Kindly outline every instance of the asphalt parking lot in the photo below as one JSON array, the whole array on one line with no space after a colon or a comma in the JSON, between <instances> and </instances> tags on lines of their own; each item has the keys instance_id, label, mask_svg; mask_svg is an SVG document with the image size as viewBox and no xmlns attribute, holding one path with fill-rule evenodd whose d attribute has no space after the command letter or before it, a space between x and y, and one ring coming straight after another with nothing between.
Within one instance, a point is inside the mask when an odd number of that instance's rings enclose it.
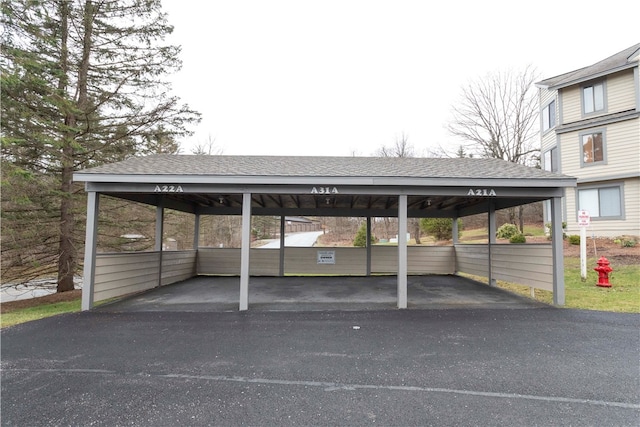
<instances>
[{"instance_id":1,"label":"asphalt parking lot","mask_svg":"<svg viewBox=\"0 0 640 427\"><path fill-rule=\"evenodd\" d=\"M501 308L449 308L445 309L209 312L137 311L120 312L104 310L62 315L1 330L2 355L2 426L38 426L133 425L140 426L269 425L501 426L526 425L637 426L640 419L639 316L542 307L525 309Z\"/></svg>"}]
</instances>

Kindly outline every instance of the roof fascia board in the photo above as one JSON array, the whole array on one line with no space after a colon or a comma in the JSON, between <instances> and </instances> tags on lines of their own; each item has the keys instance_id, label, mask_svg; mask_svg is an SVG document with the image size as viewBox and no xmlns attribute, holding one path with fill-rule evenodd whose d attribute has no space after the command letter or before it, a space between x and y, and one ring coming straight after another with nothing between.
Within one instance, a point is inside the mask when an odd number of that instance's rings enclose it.
<instances>
[{"instance_id":1,"label":"roof fascia board","mask_svg":"<svg viewBox=\"0 0 640 427\"><path fill-rule=\"evenodd\" d=\"M614 117L610 117L606 116L602 117L602 120L597 120L597 117L567 124L559 126L556 130L556 134L562 134L605 125L632 120L640 117L640 111L630 110L628 114Z\"/></svg>"},{"instance_id":2,"label":"roof fascia board","mask_svg":"<svg viewBox=\"0 0 640 427\"><path fill-rule=\"evenodd\" d=\"M566 82L551 86L546 86L548 87L540 86L549 90L557 90L561 89L593 80L604 77L611 74L633 68L638 67L638 63L631 62L627 64L603 71L585 76Z\"/></svg>"},{"instance_id":3,"label":"roof fascia board","mask_svg":"<svg viewBox=\"0 0 640 427\"><path fill-rule=\"evenodd\" d=\"M254 194L300 194L324 196L353 195L398 195L403 194L421 196L492 197L552 197L561 195L564 187L573 187L577 186L575 178L560 182L547 183L535 182L536 186L526 186L521 183L515 187L519 182L508 181L509 186L503 187L494 182L485 183L481 181L478 185L452 186L430 186L410 187L405 185L401 187L381 186L372 187L362 186L336 186L336 192L320 193L314 192L312 187L298 185L284 186L236 186L205 184L184 185L176 184L173 188L175 194L238 194L248 192ZM155 184L96 183L88 182L85 186L87 191L93 191L103 193L136 193L160 195L168 193L157 191Z\"/></svg>"},{"instance_id":4,"label":"roof fascia board","mask_svg":"<svg viewBox=\"0 0 640 427\"><path fill-rule=\"evenodd\" d=\"M495 187L507 188L511 187L518 188L560 187L575 186L575 178L563 176L556 178L482 178L478 179L462 178L377 178L363 184L360 179L340 178L322 178L302 179L295 177L285 180L257 179L244 179L234 182L236 180L204 178L184 180L185 176L173 175L166 175L162 180L128 179L113 179L117 176L103 177L106 179L90 180L86 181L86 191L101 191L92 188L100 188L100 184L115 186L119 185L134 189L144 185L146 189L136 191L152 193L156 192L156 186L169 185L180 185L183 192L203 192L218 191L222 188L228 188L232 191L250 191L255 188L259 192L264 192L264 188L269 186L280 192L302 194L312 192L314 188L318 189L327 187L350 188L363 188L360 192L374 195L377 189L387 188L382 194L396 194L403 189L410 187L461 187L472 188Z\"/></svg>"}]
</instances>

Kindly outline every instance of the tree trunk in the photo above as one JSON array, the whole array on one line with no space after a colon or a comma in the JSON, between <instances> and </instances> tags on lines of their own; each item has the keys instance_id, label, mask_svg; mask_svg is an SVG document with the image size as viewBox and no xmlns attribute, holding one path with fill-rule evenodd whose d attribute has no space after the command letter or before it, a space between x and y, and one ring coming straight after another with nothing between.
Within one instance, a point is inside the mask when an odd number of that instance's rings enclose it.
<instances>
[{"instance_id":1,"label":"tree trunk","mask_svg":"<svg viewBox=\"0 0 640 427\"><path fill-rule=\"evenodd\" d=\"M73 211L72 186L73 166L63 166L61 192L62 192L60 226L60 236L58 266L57 292L62 292L74 290L74 274L76 267L77 255L73 240L73 233L75 222ZM69 151L73 149L65 147L64 151Z\"/></svg>"},{"instance_id":2,"label":"tree trunk","mask_svg":"<svg viewBox=\"0 0 640 427\"><path fill-rule=\"evenodd\" d=\"M519 224L520 230L524 235L524 206L520 205L518 208Z\"/></svg>"},{"instance_id":3,"label":"tree trunk","mask_svg":"<svg viewBox=\"0 0 640 427\"><path fill-rule=\"evenodd\" d=\"M420 235L420 219L416 218L411 219L411 220L414 232L415 240L416 244L419 245L421 244Z\"/></svg>"}]
</instances>

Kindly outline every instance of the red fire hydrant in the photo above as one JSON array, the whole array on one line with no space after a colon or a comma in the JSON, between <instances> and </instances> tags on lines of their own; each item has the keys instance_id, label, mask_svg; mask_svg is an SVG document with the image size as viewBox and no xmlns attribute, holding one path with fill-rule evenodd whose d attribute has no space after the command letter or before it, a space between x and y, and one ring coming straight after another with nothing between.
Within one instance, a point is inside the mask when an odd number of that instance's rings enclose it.
<instances>
[{"instance_id":1,"label":"red fire hydrant","mask_svg":"<svg viewBox=\"0 0 640 427\"><path fill-rule=\"evenodd\" d=\"M597 286L604 287L610 287L613 285L609 283L609 273L613 271L613 270L610 266L609 260L603 256L597 261L598 267L593 269L598 272L599 276Z\"/></svg>"}]
</instances>

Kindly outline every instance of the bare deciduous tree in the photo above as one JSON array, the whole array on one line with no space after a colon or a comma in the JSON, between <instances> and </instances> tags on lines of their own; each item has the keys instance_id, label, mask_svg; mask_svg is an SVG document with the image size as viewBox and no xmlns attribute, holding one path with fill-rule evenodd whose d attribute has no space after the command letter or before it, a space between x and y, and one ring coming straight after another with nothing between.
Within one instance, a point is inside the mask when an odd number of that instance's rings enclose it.
<instances>
[{"instance_id":1,"label":"bare deciduous tree","mask_svg":"<svg viewBox=\"0 0 640 427\"><path fill-rule=\"evenodd\" d=\"M376 151L376 155L380 157L414 157L416 152L414 147L408 140L408 136L403 131L400 137L396 137L394 144L390 146L385 146L381 147ZM420 237L420 223L418 218L410 218L408 221L408 225L413 231L415 238L416 244L421 244ZM389 218L384 218L385 229L389 229Z\"/></svg>"},{"instance_id":2,"label":"bare deciduous tree","mask_svg":"<svg viewBox=\"0 0 640 427\"><path fill-rule=\"evenodd\" d=\"M196 144L192 150L192 154L197 155L222 155L223 153L222 148L216 146L216 138L209 135L206 141L201 143Z\"/></svg>"},{"instance_id":3,"label":"bare deciduous tree","mask_svg":"<svg viewBox=\"0 0 640 427\"><path fill-rule=\"evenodd\" d=\"M456 154L449 157L458 157L463 153L470 157L496 158L519 164L534 165L539 157L538 130L538 101L534 85L538 75L533 67L529 66L522 71L515 73L511 71L493 73L462 88L461 101L453 107L453 119L447 127L451 134L461 139L462 143ZM510 222L516 224L515 210L510 210ZM524 226L521 206L519 218L521 232Z\"/></svg>"},{"instance_id":4,"label":"bare deciduous tree","mask_svg":"<svg viewBox=\"0 0 640 427\"><path fill-rule=\"evenodd\" d=\"M408 140L408 136L403 131L400 136L396 138L394 142L391 146L383 146L378 149L374 154L375 156L382 157L413 157L416 155L415 149L412 144L410 144Z\"/></svg>"},{"instance_id":5,"label":"bare deciduous tree","mask_svg":"<svg viewBox=\"0 0 640 427\"><path fill-rule=\"evenodd\" d=\"M507 72L490 74L463 87L461 100L453 108L453 118L447 128L451 134L461 139L463 145L458 147L467 153L478 157L502 159L511 162L529 165L540 151L537 142L538 106L534 83L537 77L535 69L528 67L519 73Z\"/></svg>"}]
</instances>

